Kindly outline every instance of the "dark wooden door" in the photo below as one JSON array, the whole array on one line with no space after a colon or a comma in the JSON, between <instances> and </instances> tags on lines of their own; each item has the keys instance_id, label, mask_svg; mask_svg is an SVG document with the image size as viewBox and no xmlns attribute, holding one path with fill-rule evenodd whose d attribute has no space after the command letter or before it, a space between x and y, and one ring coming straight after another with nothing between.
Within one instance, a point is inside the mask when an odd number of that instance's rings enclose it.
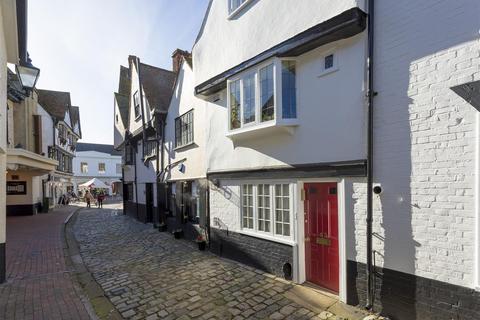
<instances>
[{"instance_id":1,"label":"dark wooden door","mask_svg":"<svg viewBox=\"0 0 480 320\"><path fill-rule=\"evenodd\" d=\"M146 222L153 222L153 217L154 205L153 198L154 200L153 187L153 183L146 183Z\"/></svg>"},{"instance_id":2,"label":"dark wooden door","mask_svg":"<svg viewBox=\"0 0 480 320\"><path fill-rule=\"evenodd\" d=\"M305 246L306 268L306 277L308 281L335 292L339 293L339 252L338 229L338 214L337 183L304 183L305 201Z\"/></svg>"}]
</instances>

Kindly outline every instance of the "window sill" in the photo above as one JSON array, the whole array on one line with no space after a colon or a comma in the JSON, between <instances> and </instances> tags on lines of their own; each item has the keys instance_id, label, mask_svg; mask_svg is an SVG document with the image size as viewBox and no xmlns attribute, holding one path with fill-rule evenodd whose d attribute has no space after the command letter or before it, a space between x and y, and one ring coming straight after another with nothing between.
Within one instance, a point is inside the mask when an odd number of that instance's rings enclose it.
<instances>
[{"instance_id":1,"label":"window sill","mask_svg":"<svg viewBox=\"0 0 480 320\"><path fill-rule=\"evenodd\" d=\"M243 11L244 8L250 4L253 0L247 0L237 8L231 12L229 14L227 18L228 20L232 20L239 12Z\"/></svg>"},{"instance_id":2,"label":"window sill","mask_svg":"<svg viewBox=\"0 0 480 320\"><path fill-rule=\"evenodd\" d=\"M252 231L245 230L241 230L237 232L239 233L248 236L249 236L266 240L283 244L292 246L296 245L294 241L288 238L271 236L270 234L256 232Z\"/></svg>"},{"instance_id":3,"label":"window sill","mask_svg":"<svg viewBox=\"0 0 480 320\"><path fill-rule=\"evenodd\" d=\"M184 145L178 146L173 149L174 151L178 151L181 150L186 149L196 144L195 143L194 141L193 141L189 143Z\"/></svg>"},{"instance_id":4,"label":"window sill","mask_svg":"<svg viewBox=\"0 0 480 320\"><path fill-rule=\"evenodd\" d=\"M230 130L227 132L226 136L232 140L236 139L240 139L256 137L260 135L266 135L271 133L275 133L281 131L288 132L289 134L293 134L293 128L299 125L298 119L283 119L279 120L272 120L267 122L256 124L250 124L238 129Z\"/></svg>"},{"instance_id":5,"label":"window sill","mask_svg":"<svg viewBox=\"0 0 480 320\"><path fill-rule=\"evenodd\" d=\"M319 73L317 77L320 78L333 73L339 70L339 68L337 67L332 67L332 68L325 70Z\"/></svg>"}]
</instances>

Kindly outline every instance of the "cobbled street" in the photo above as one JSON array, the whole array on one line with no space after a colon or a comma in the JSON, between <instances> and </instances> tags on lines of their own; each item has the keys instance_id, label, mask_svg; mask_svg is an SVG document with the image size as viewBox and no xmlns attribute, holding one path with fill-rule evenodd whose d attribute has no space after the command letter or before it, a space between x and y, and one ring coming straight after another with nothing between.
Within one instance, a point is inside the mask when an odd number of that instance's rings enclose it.
<instances>
[{"instance_id":1,"label":"cobbled street","mask_svg":"<svg viewBox=\"0 0 480 320\"><path fill-rule=\"evenodd\" d=\"M291 283L229 260L222 259L207 252L200 252L194 243L183 240L177 240L167 233L160 233L150 225L141 223L122 214L122 210L108 209L82 209L79 214L74 226L75 234L84 262L107 296L124 318L133 319L297 319L338 319L328 312L314 312L297 304L283 295L293 287Z\"/></svg>"}]
</instances>

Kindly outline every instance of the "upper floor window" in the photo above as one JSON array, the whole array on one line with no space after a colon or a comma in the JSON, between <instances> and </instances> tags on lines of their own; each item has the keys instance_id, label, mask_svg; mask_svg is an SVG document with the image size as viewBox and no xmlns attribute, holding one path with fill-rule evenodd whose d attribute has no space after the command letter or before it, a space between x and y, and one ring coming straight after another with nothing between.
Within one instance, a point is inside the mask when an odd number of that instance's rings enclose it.
<instances>
[{"instance_id":1,"label":"upper floor window","mask_svg":"<svg viewBox=\"0 0 480 320\"><path fill-rule=\"evenodd\" d=\"M188 112L175 119L175 147L181 147L193 143L193 110Z\"/></svg>"},{"instance_id":2,"label":"upper floor window","mask_svg":"<svg viewBox=\"0 0 480 320\"><path fill-rule=\"evenodd\" d=\"M81 162L80 167L81 174L82 173L88 173L88 163L84 162Z\"/></svg>"},{"instance_id":3,"label":"upper floor window","mask_svg":"<svg viewBox=\"0 0 480 320\"><path fill-rule=\"evenodd\" d=\"M297 119L296 86L296 62L293 60L277 60L269 64L261 66L238 77L228 81L228 88L229 130L232 131L247 126L264 123L272 120L293 119Z\"/></svg>"},{"instance_id":4,"label":"upper floor window","mask_svg":"<svg viewBox=\"0 0 480 320\"><path fill-rule=\"evenodd\" d=\"M333 72L338 70L338 57L336 53L334 52L329 52L324 55L322 59L323 59L322 63L321 64L320 75L318 76L322 76Z\"/></svg>"},{"instance_id":5,"label":"upper floor window","mask_svg":"<svg viewBox=\"0 0 480 320\"><path fill-rule=\"evenodd\" d=\"M250 0L228 0L229 6L229 14L233 14L234 13L243 5L249 1Z\"/></svg>"},{"instance_id":6,"label":"upper floor window","mask_svg":"<svg viewBox=\"0 0 480 320\"><path fill-rule=\"evenodd\" d=\"M106 172L106 168L105 163L99 163L98 166L98 172L100 173L104 173Z\"/></svg>"},{"instance_id":7,"label":"upper floor window","mask_svg":"<svg viewBox=\"0 0 480 320\"><path fill-rule=\"evenodd\" d=\"M125 164L128 165L133 165L134 163L134 150L133 146L129 145L126 145L125 148Z\"/></svg>"},{"instance_id":8,"label":"upper floor window","mask_svg":"<svg viewBox=\"0 0 480 320\"><path fill-rule=\"evenodd\" d=\"M140 110L140 102L139 93L137 90L134 94L133 99L134 105L135 119L138 119L140 116L141 115Z\"/></svg>"}]
</instances>

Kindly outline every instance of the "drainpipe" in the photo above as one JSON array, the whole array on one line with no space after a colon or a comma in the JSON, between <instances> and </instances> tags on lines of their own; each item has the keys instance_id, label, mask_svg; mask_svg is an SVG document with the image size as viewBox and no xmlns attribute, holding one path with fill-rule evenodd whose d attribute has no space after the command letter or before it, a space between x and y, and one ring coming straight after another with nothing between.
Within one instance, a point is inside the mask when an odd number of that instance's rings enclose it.
<instances>
[{"instance_id":1,"label":"drainpipe","mask_svg":"<svg viewBox=\"0 0 480 320\"><path fill-rule=\"evenodd\" d=\"M137 155L138 149L137 147L138 145L135 141L134 154L134 171L135 177L134 181L135 185L135 193L136 211L136 217L138 221L139 215L139 207L138 192L137 173Z\"/></svg>"},{"instance_id":2,"label":"drainpipe","mask_svg":"<svg viewBox=\"0 0 480 320\"><path fill-rule=\"evenodd\" d=\"M372 239L373 206L373 122L373 115L374 99L375 93L373 88L374 74L373 76L374 66L374 0L368 0L368 74L368 115L367 152L367 213L366 222L367 226L366 259L367 264L366 268L367 280L367 296L366 309L372 309L374 301L374 292L373 281L374 273L372 261L373 260Z\"/></svg>"},{"instance_id":3,"label":"drainpipe","mask_svg":"<svg viewBox=\"0 0 480 320\"><path fill-rule=\"evenodd\" d=\"M165 122L163 118L160 118L160 114L157 114L158 119L157 126L157 148L156 167L158 171L156 176L157 186L157 204L158 224L157 228L164 223L163 218L161 215L160 202L160 196L161 194L159 189L162 182L161 179L164 169L164 132Z\"/></svg>"}]
</instances>

